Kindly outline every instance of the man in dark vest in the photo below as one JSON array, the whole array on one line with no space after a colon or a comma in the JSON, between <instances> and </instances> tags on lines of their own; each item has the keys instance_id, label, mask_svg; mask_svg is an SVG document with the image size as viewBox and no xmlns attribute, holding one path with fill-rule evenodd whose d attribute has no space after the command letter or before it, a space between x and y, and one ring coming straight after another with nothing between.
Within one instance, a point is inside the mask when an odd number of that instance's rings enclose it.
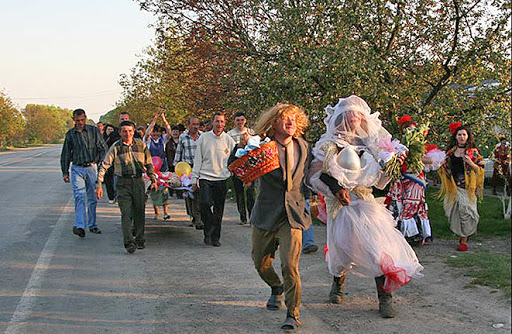
<instances>
[{"instance_id":1,"label":"man in dark vest","mask_svg":"<svg viewBox=\"0 0 512 334\"><path fill-rule=\"evenodd\" d=\"M260 276L271 288L271 295L266 306L268 310L276 310L280 308L283 295L286 296L287 317L281 328L285 330L295 330L300 325L299 316L299 308L301 301L301 282L299 270L299 263L302 246L302 232L311 226L311 218L306 206L303 183L311 158L309 144L301 138L308 123L307 116L299 107L287 104L279 104L261 114L254 131L261 136L267 136L276 141L279 153L280 168L263 175L260 179L259 192L250 219L253 228L252 243L253 247L252 254L255 266ZM272 265L278 246L282 265L283 283L276 273Z\"/></svg>"}]
</instances>

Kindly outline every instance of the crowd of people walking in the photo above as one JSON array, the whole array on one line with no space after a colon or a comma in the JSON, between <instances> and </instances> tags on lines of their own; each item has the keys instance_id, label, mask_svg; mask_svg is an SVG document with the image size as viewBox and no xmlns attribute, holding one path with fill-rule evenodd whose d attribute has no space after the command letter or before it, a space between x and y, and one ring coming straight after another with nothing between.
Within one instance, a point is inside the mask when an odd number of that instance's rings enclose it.
<instances>
[{"instance_id":1,"label":"crowd of people walking","mask_svg":"<svg viewBox=\"0 0 512 334\"><path fill-rule=\"evenodd\" d=\"M411 161L413 149L400 144L392 158L383 159L382 144L392 136L383 126L378 112L372 112L370 106L360 97L352 95L325 109L325 132L315 144L304 140L304 133L309 124L307 115L300 107L290 104L278 104L260 114L253 127L248 127L245 115L239 112L233 115L234 128L226 132L227 115L219 112L213 115L208 128L194 115L188 119L187 127L169 124L163 112L156 112L147 128L139 128L131 121L129 113L120 113L118 126L108 124L88 125L85 111L77 108L73 113L74 126L66 135L61 156L61 164L64 182L72 182L75 204L75 221L72 232L83 239L87 227L91 233L102 233L96 222L96 201L102 197L104 183L110 204L119 204L124 247L129 254L146 247L144 234L146 202L151 199L156 219L160 219L159 206L163 208L163 220L173 219L167 203L171 194L184 199L191 226L204 234L204 244L221 247L221 230L228 183L231 178L241 225L250 225L252 229L252 257L257 273L271 290L266 308L273 311L281 308L284 297L287 313L282 329L293 330L300 326L299 313L302 291L299 265L301 253L315 252L319 247L314 243L310 205L314 195L321 196L325 205L327 232L326 261L333 280L328 300L335 304L342 303L346 273L375 278L380 315L385 318L393 318L396 312L392 305L392 293L413 279L422 277L422 267L410 243L415 238L423 245L431 244L435 233L430 224L425 197L426 180L425 171L438 169L442 185L440 193L452 232L460 237L457 251L467 251L469 238L476 233L478 224L477 197L482 195L484 175L483 159L477 148L470 128L460 123L450 124L451 138L445 152L430 144L423 144L418 160L423 169L418 170ZM276 146L275 168L264 173L253 182L246 183L229 172L228 165L237 159L239 151L247 149L249 139L256 135L274 141ZM161 180L167 180L181 162L190 165L191 189L168 189ZM402 134L417 130L419 126L408 114L398 120ZM389 186L385 204L372 196L372 188L384 189ZM279 249L283 279L276 273L272 264ZM510 165L510 146L496 153ZM399 177L390 173L391 162L400 168Z\"/></svg>"}]
</instances>

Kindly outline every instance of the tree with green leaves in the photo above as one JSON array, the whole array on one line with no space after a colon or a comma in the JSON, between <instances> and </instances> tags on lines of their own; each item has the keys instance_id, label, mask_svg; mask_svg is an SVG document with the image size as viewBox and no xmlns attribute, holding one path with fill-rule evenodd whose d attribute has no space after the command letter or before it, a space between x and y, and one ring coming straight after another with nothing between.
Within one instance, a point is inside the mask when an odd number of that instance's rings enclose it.
<instances>
[{"instance_id":1,"label":"tree with green leaves","mask_svg":"<svg viewBox=\"0 0 512 334\"><path fill-rule=\"evenodd\" d=\"M69 128L73 127L72 114L71 110L53 106L28 104L23 111L23 114L26 120L25 132L25 138L31 143L41 144L52 143L56 143L60 141L64 138L65 134Z\"/></svg>"},{"instance_id":2,"label":"tree with green leaves","mask_svg":"<svg viewBox=\"0 0 512 334\"><path fill-rule=\"evenodd\" d=\"M231 61L219 70L230 74L221 77L220 86L229 88L220 96L220 103L226 110L241 110L254 117L262 110L278 102L289 102L300 105L306 109L312 121L309 137L314 140L323 130L323 108L328 104L335 104L338 98L354 94L363 97L374 110L381 112L386 126L396 131L396 117L410 112L420 122L431 121L430 141L442 143L448 136L447 125L453 121L460 120L471 125L482 146L494 139L493 125L499 124L506 133L510 133L510 2L503 0L435 0L389 1L367 0L346 1L324 0L250 0L246 1L232 0L138 0L142 9L155 13L160 19L161 28L170 27L173 36L184 38L201 31L202 40Z\"/></svg>"},{"instance_id":3,"label":"tree with green leaves","mask_svg":"<svg viewBox=\"0 0 512 334\"><path fill-rule=\"evenodd\" d=\"M0 91L0 147L5 146L12 146L17 143L23 140L23 130L25 122L23 118L22 114L14 105L11 100L7 95Z\"/></svg>"}]
</instances>

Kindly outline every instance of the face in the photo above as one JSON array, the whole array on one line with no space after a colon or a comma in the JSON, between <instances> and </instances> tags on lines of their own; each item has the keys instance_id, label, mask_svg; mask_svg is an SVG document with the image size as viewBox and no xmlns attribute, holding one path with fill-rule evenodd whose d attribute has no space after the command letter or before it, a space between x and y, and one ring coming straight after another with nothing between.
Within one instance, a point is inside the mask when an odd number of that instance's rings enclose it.
<instances>
[{"instance_id":1,"label":"face","mask_svg":"<svg viewBox=\"0 0 512 334\"><path fill-rule=\"evenodd\" d=\"M98 123L97 126L97 128L101 131L99 132L103 132L104 126L102 123Z\"/></svg>"},{"instance_id":2,"label":"face","mask_svg":"<svg viewBox=\"0 0 512 334\"><path fill-rule=\"evenodd\" d=\"M157 139L162 135L162 132L161 131L157 131L153 130L152 132L151 130L151 137L156 140Z\"/></svg>"},{"instance_id":3,"label":"face","mask_svg":"<svg viewBox=\"0 0 512 334\"><path fill-rule=\"evenodd\" d=\"M171 134L173 138L178 138L180 134L180 131L178 130L173 130L172 129Z\"/></svg>"},{"instance_id":4,"label":"face","mask_svg":"<svg viewBox=\"0 0 512 334\"><path fill-rule=\"evenodd\" d=\"M75 125L78 130L82 130L86 124L87 120L87 118L85 114L81 114L83 115L77 115L73 116L73 119L75 123Z\"/></svg>"},{"instance_id":5,"label":"face","mask_svg":"<svg viewBox=\"0 0 512 334\"><path fill-rule=\"evenodd\" d=\"M121 137L124 142L132 142L135 130L134 127L130 126L122 126L121 129L120 133Z\"/></svg>"},{"instance_id":6,"label":"face","mask_svg":"<svg viewBox=\"0 0 512 334\"><path fill-rule=\"evenodd\" d=\"M130 116L127 114L120 114L119 117L119 123L123 122L124 121L130 121Z\"/></svg>"},{"instance_id":7,"label":"face","mask_svg":"<svg viewBox=\"0 0 512 334\"><path fill-rule=\"evenodd\" d=\"M362 121L362 117L358 112L352 111L348 111L347 114L347 119L348 125L349 125L351 130L355 130L360 127Z\"/></svg>"},{"instance_id":8,"label":"face","mask_svg":"<svg viewBox=\"0 0 512 334\"><path fill-rule=\"evenodd\" d=\"M199 119L192 119L189 121L188 128L190 133L195 134L199 130L200 124Z\"/></svg>"},{"instance_id":9,"label":"face","mask_svg":"<svg viewBox=\"0 0 512 334\"><path fill-rule=\"evenodd\" d=\"M279 135L290 137L294 135L297 129L296 118L296 116L291 114L284 114L274 122L274 132Z\"/></svg>"},{"instance_id":10,"label":"face","mask_svg":"<svg viewBox=\"0 0 512 334\"><path fill-rule=\"evenodd\" d=\"M107 126L105 130L105 132L108 136L109 135L114 131L114 128L110 126Z\"/></svg>"},{"instance_id":11,"label":"face","mask_svg":"<svg viewBox=\"0 0 512 334\"><path fill-rule=\"evenodd\" d=\"M213 128L212 128L214 132L219 133L223 131L226 123L224 115L216 115L213 120Z\"/></svg>"},{"instance_id":12,"label":"face","mask_svg":"<svg viewBox=\"0 0 512 334\"><path fill-rule=\"evenodd\" d=\"M456 136L457 143L460 147L461 146L465 145L468 139L468 134L466 130L462 129L462 130L457 131Z\"/></svg>"},{"instance_id":13,"label":"face","mask_svg":"<svg viewBox=\"0 0 512 334\"><path fill-rule=\"evenodd\" d=\"M245 125L247 120L246 119L244 116L237 116L239 117L235 117L234 122L235 122L235 126L239 129L243 129L243 128Z\"/></svg>"}]
</instances>

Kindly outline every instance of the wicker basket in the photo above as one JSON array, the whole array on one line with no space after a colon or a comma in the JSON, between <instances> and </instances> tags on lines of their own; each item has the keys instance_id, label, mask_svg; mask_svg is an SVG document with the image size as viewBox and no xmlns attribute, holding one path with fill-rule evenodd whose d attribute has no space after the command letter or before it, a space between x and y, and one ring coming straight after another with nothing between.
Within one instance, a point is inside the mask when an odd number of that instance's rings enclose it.
<instances>
[{"instance_id":1,"label":"wicker basket","mask_svg":"<svg viewBox=\"0 0 512 334\"><path fill-rule=\"evenodd\" d=\"M245 155L239 158L229 165L228 169L232 172L244 183L250 183L262 176L280 167L276 141L270 141L259 148L252 150Z\"/></svg>"}]
</instances>

